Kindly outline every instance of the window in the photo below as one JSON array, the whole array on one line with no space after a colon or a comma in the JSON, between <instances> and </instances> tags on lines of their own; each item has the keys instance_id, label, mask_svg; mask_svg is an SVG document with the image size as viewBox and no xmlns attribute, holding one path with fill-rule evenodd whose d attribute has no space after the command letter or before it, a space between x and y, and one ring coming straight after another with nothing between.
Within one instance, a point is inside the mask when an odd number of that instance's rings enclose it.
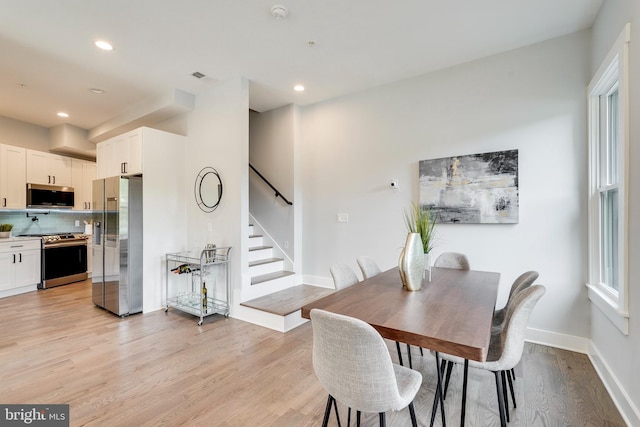
<instances>
[{"instance_id":1,"label":"window","mask_svg":"<svg viewBox=\"0 0 640 427\"><path fill-rule=\"evenodd\" d=\"M628 316L627 249L626 193L628 141L628 45L630 38L630 27L628 23L611 50L601 65L589 86L589 173L590 179L589 192L589 257L590 270L588 287L590 300L624 333L628 334Z\"/></svg>"}]
</instances>

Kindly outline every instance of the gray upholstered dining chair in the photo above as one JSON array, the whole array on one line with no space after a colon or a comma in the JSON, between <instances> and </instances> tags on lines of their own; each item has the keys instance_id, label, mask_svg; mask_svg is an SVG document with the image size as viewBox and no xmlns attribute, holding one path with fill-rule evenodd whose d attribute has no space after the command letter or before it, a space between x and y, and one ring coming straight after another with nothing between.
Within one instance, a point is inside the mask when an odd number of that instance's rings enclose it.
<instances>
[{"instance_id":1,"label":"gray upholstered dining chair","mask_svg":"<svg viewBox=\"0 0 640 427\"><path fill-rule=\"evenodd\" d=\"M413 402L422 382L422 376L419 372L392 363L384 340L374 328L365 322L354 318L313 308L310 313L313 332L313 350L312 355L314 372L329 395L322 425L327 426L332 407L336 409L336 416L340 425L336 400L357 411L357 421L359 426L361 412L378 412L381 426L385 426L385 413L392 410L398 411L408 406L413 427L417 425Z\"/></svg>"},{"instance_id":2,"label":"gray upholstered dining chair","mask_svg":"<svg viewBox=\"0 0 640 427\"><path fill-rule=\"evenodd\" d=\"M367 256L359 256L356 260L359 267L365 280L379 274L382 272L378 265L371 257ZM396 348L400 365L403 365L403 361L402 354L400 348L400 343L396 340ZM409 344L407 344L407 355L409 362L409 367L412 368L411 348ZM420 354L423 355L423 351L420 347Z\"/></svg>"},{"instance_id":3,"label":"gray upholstered dining chair","mask_svg":"<svg viewBox=\"0 0 640 427\"><path fill-rule=\"evenodd\" d=\"M507 310L504 329L498 334L492 335L486 362L480 362L469 360L467 366L493 372L495 377L501 426L505 426L509 419L508 403L506 387L506 381L508 377L511 390L511 396L515 404L515 395L511 378L506 374L520 362L523 353L525 333L530 316L536 304L546 290L543 285L532 285L516 294ZM462 358L446 354L440 354L441 358L451 363L465 363ZM466 375L463 384L463 396L466 396ZM450 372L449 370L446 381L448 383ZM434 409L438 402L434 401ZM446 385L444 395L446 397Z\"/></svg>"},{"instance_id":4,"label":"gray upholstered dining chair","mask_svg":"<svg viewBox=\"0 0 640 427\"><path fill-rule=\"evenodd\" d=\"M467 256L461 253L451 252L445 252L438 256L434 263L434 267L448 268L464 270L470 270L470 264Z\"/></svg>"},{"instance_id":5,"label":"gray upholstered dining chair","mask_svg":"<svg viewBox=\"0 0 640 427\"><path fill-rule=\"evenodd\" d=\"M360 282L356 274L349 266L342 264L337 264L330 267L330 271L334 282L334 286L336 290L340 290L346 288Z\"/></svg>"},{"instance_id":6,"label":"gray upholstered dining chair","mask_svg":"<svg viewBox=\"0 0 640 427\"><path fill-rule=\"evenodd\" d=\"M535 271L527 271L516 278L512 284L507 302L503 308L494 311L492 330L492 334L497 334L501 332L504 326L505 318L508 308L516 294L532 285L539 276L539 273Z\"/></svg>"},{"instance_id":7,"label":"gray upholstered dining chair","mask_svg":"<svg viewBox=\"0 0 640 427\"><path fill-rule=\"evenodd\" d=\"M356 261L362 273L364 279L372 277L382 272L377 264L371 257L365 256L359 256Z\"/></svg>"}]
</instances>

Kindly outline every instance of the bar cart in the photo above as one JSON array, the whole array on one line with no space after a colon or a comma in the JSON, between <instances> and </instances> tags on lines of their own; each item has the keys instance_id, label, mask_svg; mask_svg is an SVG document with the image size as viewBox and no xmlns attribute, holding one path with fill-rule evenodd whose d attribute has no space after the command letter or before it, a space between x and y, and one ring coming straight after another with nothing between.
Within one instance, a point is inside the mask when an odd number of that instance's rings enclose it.
<instances>
[{"instance_id":1,"label":"bar cart","mask_svg":"<svg viewBox=\"0 0 640 427\"><path fill-rule=\"evenodd\" d=\"M165 312L172 307L199 317L198 326L202 325L205 317L215 314L221 314L228 318L230 311L229 297L230 291L229 264L231 247L217 247L208 245L205 249L166 254L166 303Z\"/></svg>"}]
</instances>

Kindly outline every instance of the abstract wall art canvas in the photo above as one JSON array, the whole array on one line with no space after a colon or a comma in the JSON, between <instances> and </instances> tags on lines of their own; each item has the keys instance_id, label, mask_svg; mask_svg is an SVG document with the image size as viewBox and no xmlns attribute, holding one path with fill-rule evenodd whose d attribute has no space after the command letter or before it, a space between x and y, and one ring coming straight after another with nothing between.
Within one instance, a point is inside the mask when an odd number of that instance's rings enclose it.
<instances>
[{"instance_id":1,"label":"abstract wall art canvas","mask_svg":"<svg viewBox=\"0 0 640 427\"><path fill-rule=\"evenodd\" d=\"M419 161L419 175L420 205L431 210L437 215L439 223L519 223L518 150L502 151Z\"/></svg>"}]
</instances>

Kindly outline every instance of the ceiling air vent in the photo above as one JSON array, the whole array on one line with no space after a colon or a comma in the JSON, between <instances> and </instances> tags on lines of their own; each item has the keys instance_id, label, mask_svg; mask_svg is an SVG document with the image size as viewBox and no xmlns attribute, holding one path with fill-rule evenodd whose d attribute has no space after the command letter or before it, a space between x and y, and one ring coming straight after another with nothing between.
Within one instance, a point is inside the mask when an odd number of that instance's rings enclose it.
<instances>
[{"instance_id":1,"label":"ceiling air vent","mask_svg":"<svg viewBox=\"0 0 640 427\"><path fill-rule=\"evenodd\" d=\"M192 72L192 76L196 77L196 78L200 79L206 76L202 73L197 71L193 73Z\"/></svg>"}]
</instances>

